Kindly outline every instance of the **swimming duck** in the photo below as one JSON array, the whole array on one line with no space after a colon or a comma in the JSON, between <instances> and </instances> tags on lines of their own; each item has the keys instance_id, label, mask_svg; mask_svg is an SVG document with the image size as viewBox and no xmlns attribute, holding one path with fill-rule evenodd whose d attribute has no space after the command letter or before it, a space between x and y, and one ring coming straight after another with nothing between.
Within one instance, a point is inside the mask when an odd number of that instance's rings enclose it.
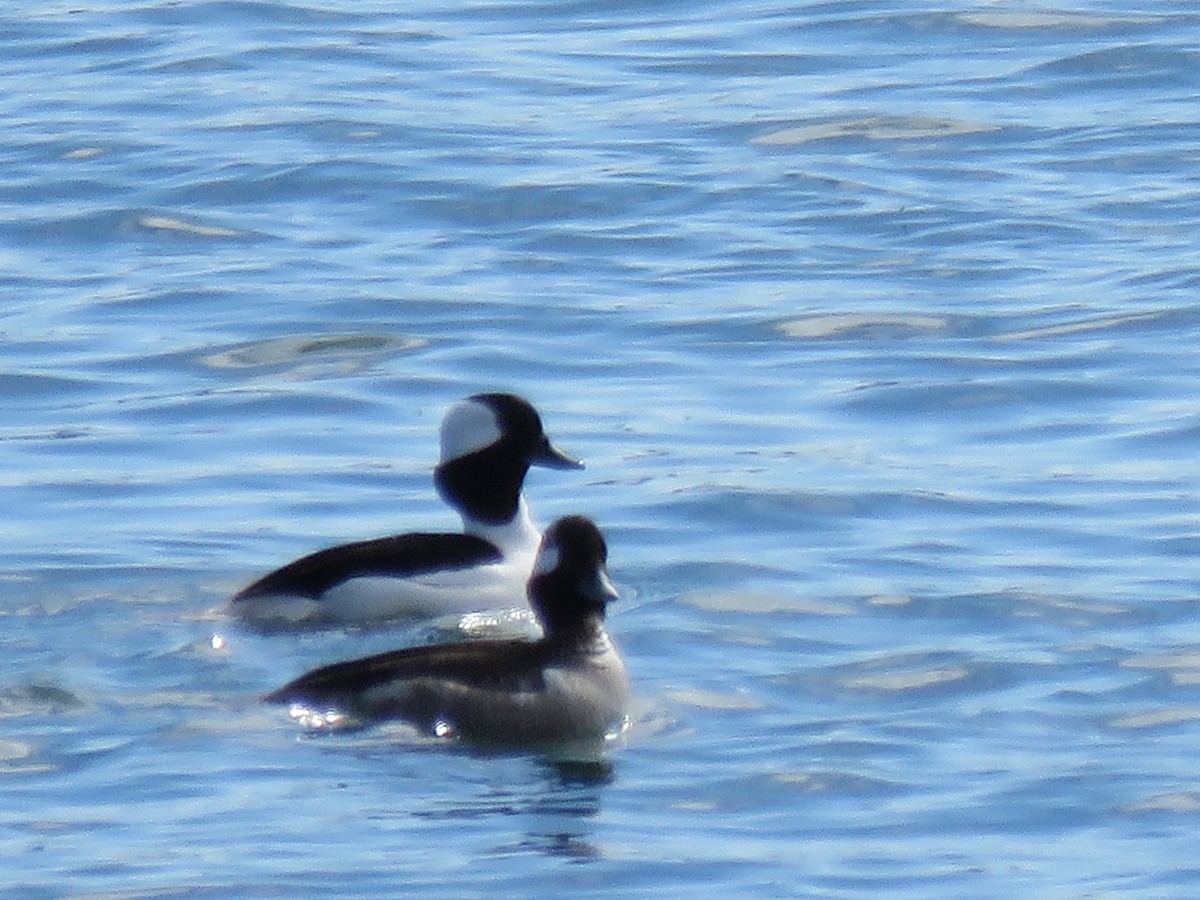
<instances>
[{"instance_id":1,"label":"swimming duck","mask_svg":"<svg viewBox=\"0 0 1200 900\"><path fill-rule=\"evenodd\" d=\"M568 516L553 523L546 531L528 587L528 599L544 630L541 639L487 640L406 648L316 669L266 696L266 702L290 705L293 717L309 725L334 724L346 717L355 722L402 719L433 735L504 744L529 744L599 739L620 729L630 693L626 667L604 628L606 605L618 595L606 572L607 546L597 526L585 516Z\"/></svg>"},{"instance_id":2,"label":"swimming duck","mask_svg":"<svg viewBox=\"0 0 1200 900\"><path fill-rule=\"evenodd\" d=\"M444 416L440 436L440 462L435 471L435 483L441 498L461 514L463 533L416 532L340 545L313 553L267 574L236 594L231 601L232 613L247 620L274 623L327 622L368 622L404 616L436 615L520 606L541 536L521 492L526 473L531 465L563 469L582 469L584 464L555 447L545 433L539 414L527 400L509 393L480 393L453 405Z\"/></svg>"}]
</instances>

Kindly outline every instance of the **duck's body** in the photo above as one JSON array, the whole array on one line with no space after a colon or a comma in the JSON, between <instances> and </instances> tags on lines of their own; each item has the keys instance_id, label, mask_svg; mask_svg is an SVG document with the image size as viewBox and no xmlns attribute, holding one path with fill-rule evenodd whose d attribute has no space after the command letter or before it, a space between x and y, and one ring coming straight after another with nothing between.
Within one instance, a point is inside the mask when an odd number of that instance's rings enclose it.
<instances>
[{"instance_id":1,"label":"duck's body","mask_svg":"<svg viewBox=\"0 0 1200 900\"><path fill-rule=\"evenodd\" d=\"M603 627L605 605L617 595L605 571L606 549L602 537L591 520L575 516L561 519L548 529L529 586L529 601L543 626L544 636L537 640L482 641L408 648L323 667L297 679L264 698L270 702L290 704L296 718L323 721L330 711L360 720L402 719L436 735L457 735L476 740L505 743L545 743L603 738L622 723L629 692L628 676L620 656Z\"/></svg>"},{"instance_id":2,"label":"duck's body","mask_svg":"<svg viewBox=\"0 0 1200 900\"><path fill-rule=\"evenodd\" d=\"M520 493L528 467L581 468L582 464L555 448L544 433L538 413L525 401L511 394L480 394L454 405L444 418L441 434L442 455L434 477L442 497L461 514L464 530L460 533L415 532L337 546L310 554L264 576L232 597L231 610L245 619L269 622L359 622L418 615L438 615L521 605L541 536Z\"/></svg>"}]
</instances>

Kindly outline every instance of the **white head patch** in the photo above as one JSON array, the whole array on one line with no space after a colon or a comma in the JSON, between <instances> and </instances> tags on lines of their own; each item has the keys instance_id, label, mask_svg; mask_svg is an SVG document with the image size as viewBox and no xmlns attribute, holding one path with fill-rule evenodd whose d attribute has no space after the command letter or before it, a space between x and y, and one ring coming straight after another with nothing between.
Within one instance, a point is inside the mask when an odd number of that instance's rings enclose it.
<instances>
[{"instance_id":1,"label":"white head patch","mask_svg":"<svg viewBox=\"0 0 1200 900\"><path fill-rule=\"evenodd\" d=\"M496 443L502 436L495 414L486 404L473 400L466 400L457 404L448 411L443 421L440 434L442 464L463 457Z\"/></svg>"},{"instance_id":2,"label":"white head patch","mask_svg":"<svg viewBox=\"0 0 1200 900\"><path fill-rule=\"evenodd\" d=\"M537 557L532 574L536 576L548 574L556 569L560 560L560 553L558 547L554 542L544 542Z\"/></svg>"}]
</instances>

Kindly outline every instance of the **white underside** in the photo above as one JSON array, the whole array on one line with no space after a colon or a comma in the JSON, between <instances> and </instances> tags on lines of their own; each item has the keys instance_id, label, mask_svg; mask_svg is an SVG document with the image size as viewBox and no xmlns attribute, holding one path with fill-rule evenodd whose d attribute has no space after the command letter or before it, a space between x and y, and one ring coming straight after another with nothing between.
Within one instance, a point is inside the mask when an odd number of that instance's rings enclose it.
<instances>
[{"instance_id":1,"label":"white underside","mask_svg":"<svg viewBox=\"0 0 1200 900\"><path fill-rule=\"evenodd\" d=\"M411 577L367 576L353 577L327 590L319 600L296 595L273 595L242 600L234 604L234 612L242 618L256 622L290 624L319 621L332 622L366 622L409 617L430 617L528 606L526 592L541 537L522 498L516 518L502 526L487 526L465 521L467 531L490 541L502 550L505 558L496 563L439 571Z\"/></svg>"},{"instance_id":2,"label":"white underside","mask_svg":"<svg viewBox=\"0 0 1200 900\"><path fill-rule=\"evenodd\" d=\"M348 580L326 592L320 603L326 617L336 620L353 621L385 619L403 616L434 616L527 606L526 588L532 561L507 560L497 564L440 573L422 578L359 577Z\"/></svg>"}]
</instances>

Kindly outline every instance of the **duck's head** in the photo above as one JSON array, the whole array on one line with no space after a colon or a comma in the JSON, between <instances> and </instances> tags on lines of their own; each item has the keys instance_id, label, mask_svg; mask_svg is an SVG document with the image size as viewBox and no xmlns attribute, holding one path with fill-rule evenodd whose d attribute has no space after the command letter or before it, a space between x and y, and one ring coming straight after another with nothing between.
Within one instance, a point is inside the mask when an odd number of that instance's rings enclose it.
<instances>
[{"instance_id":1,"label":"duck's head","mask_svg":"<svg viewBox=\"0 0 1200 900\"><path fill-rule=\"evenodd\" d=\"M589 518L579 515L572 515L557 520L545 531L528 587L529 602L542 622L547 638L591 631L604 617L607 604L618 598L618 592L606 572L607 548L601 532Z\"/></svg>"},{"instance_id":2,"label":"duck's head","mask_svg":"<svg viewBox=\"0 0 1200 900\"><path fill-rule=\"evenodd\" d=\"M444 500L474 520L491 525L507 523L516 514L525 475L532 465L563 469L582 469L584 464L555 447L545 432L539 415L532 405L522 398L509 393L485 393L472 396L454 405L445 415L441 428L441 461L435 472L435 482Z\"/></svg>"}]
</instances>

